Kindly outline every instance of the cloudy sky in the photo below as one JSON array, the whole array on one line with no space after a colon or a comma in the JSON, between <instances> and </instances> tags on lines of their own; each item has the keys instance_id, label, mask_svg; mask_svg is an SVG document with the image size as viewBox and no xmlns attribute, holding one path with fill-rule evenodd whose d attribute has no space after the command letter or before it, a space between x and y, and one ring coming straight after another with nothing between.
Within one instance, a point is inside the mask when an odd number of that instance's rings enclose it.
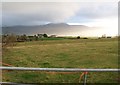
<instances>
[{"instance_id":1,"label":"cloudy sky","mask_svg":"<svg viewBox=\"0 0 120 85\"><path fill-rule=\"evenodd\" d=\"M101 31L106 34L109 35L116 35L118 32L118 7L117 2L3 2L2 5L2 26L6 26L23 25L37 25L51 23L66 23L70 25L85 25L90 27L97 27L101 29L98 29L96 28L96 31Z\"/></svg>"}]
</instances>

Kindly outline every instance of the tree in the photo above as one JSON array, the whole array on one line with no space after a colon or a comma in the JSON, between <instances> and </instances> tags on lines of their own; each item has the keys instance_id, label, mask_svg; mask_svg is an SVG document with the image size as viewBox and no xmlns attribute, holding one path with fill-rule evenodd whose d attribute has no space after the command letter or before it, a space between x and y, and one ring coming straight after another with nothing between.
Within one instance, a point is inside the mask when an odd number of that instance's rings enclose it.
<instances>
[{"instance_id":1,"label":"tree","mask_svg":"<svg viewBox=\"0 0 120 85\"><path fill-rule=\"evenodd\" d=\"M44 37L48 37L48 35L47 34L43 34Z\"/></svg>"},{"instance_id":2,"label":"tree","mask_svg":"<svg viewBox=\"0 0 120 85\"><path fill-rule=\"evenodd\" d=\"M17 38L16 35L12 34L8 35L7 33L7 35L3 35L2 40L2 46L3 48L7 46L12 46L16 45Z\"/></svg>"},{"instance_id":3,"label":"tree","mask_svg":"<svg viewBox=\"0 0 120 85\"><path fill-rule=\"evenodd\" d=\"M17 41L20 42L22 42L27 41L27 37L24 33L23 35L17 37Z\"/></svg>"},{"instance_id":4,"label":"tree","mask_svg":"<svg viewBox=\"0 0 120 85\"><path fill-rule=\"evenodd\" d=\"M106 38L106 34L104 34L103 33L102 38Z\"/></svg>"},{"instance_id":5,"label":"tree","mask_svg":"<svg viewBox=\"0 0 120 85\"><path fill-rule=\"evenodd\" d=\"M38 36L34 35L35 42L36 41L38 40Z\"/></svg>"},{"instance_id":6,"label":"tree","mask_svg":"<svg viewBox=\"0 0 120 85\"><path fill-rule=\"evenodd\" d=\"M77 39L80 39L80 36L77 36Z\"/></svg>"},{"instance_id":7,"label":"tree","mask_svg":"<svg viewBox=\"0 0 120 85\"><path fill-rule=\"evenodd\" d=\"M21 36L23 41L27 41L27 36L24 34Z\"/></svg>"}]
</instances>

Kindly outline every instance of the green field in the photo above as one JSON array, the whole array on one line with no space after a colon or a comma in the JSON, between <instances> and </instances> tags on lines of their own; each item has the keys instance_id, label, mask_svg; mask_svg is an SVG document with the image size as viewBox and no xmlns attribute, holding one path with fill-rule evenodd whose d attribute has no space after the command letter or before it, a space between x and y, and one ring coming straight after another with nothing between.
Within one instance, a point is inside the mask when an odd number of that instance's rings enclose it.
<instances>
[{"instance_id":1,"label":"green field","mask_svg":"<svg viewBox=\"0 0 120 85\"><path fill-rule=\"evenodd\" d=\"M10 64L17 67L28 67L57 68L118 68L118 42L117 38L112 38L110 39L55 39L51 40L49 39L37 41L25 42L21 42L17 43L17 45L13 47L9 47L3 51L3 62L6 63ZM30 71L3 71L3 81L12 82L31 83L78 83L81 72L73 73L60 73L50 72L52 73L46 72L42 72L36 71L38 72ZM90 83L117 83L118 75L118 73L114 72L89 72L88 75L87 82Z\"/></svg>"}]
</instances>

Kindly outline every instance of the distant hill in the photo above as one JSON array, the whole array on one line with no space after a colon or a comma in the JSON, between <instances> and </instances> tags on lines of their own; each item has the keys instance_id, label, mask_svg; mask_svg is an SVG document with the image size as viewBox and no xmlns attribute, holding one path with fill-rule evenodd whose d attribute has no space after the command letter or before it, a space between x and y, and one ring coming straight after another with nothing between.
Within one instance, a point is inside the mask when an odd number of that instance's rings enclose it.
<instances>
[{"instance_id":1,"label":"distant hill","mask_svg":"<svg viewBox=\"0 0 120 85\"><path fill-rule=\"evenodd\" d=\"M40 33L47 33L49 35L55 34L56 35L74 35L75 34L79 35L80 34L84 31L85 33L85 30L89 30L91 28L84 25L69 25L65 23L48 23L50 24L42 25L28 26L16 26L2 27L2 30L4 34L9 33L19 34L23 34L32 35Z\"/></svg>"}]
</instances>

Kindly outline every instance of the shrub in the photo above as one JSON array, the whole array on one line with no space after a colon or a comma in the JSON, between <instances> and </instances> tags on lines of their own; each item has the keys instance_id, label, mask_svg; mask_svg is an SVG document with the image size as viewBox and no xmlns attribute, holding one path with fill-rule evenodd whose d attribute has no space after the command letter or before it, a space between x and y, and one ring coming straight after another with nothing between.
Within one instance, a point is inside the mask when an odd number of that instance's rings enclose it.
<instances>
[{"instance_id":1,"label":"shrub","mask_svg":"<svg viewBox=\"0 0 120 85\"><path fill-rule=\"evenodd\" d=\"M80 36L78 36L77 39L80 39Z\"/></svg>"}]
</instances>

